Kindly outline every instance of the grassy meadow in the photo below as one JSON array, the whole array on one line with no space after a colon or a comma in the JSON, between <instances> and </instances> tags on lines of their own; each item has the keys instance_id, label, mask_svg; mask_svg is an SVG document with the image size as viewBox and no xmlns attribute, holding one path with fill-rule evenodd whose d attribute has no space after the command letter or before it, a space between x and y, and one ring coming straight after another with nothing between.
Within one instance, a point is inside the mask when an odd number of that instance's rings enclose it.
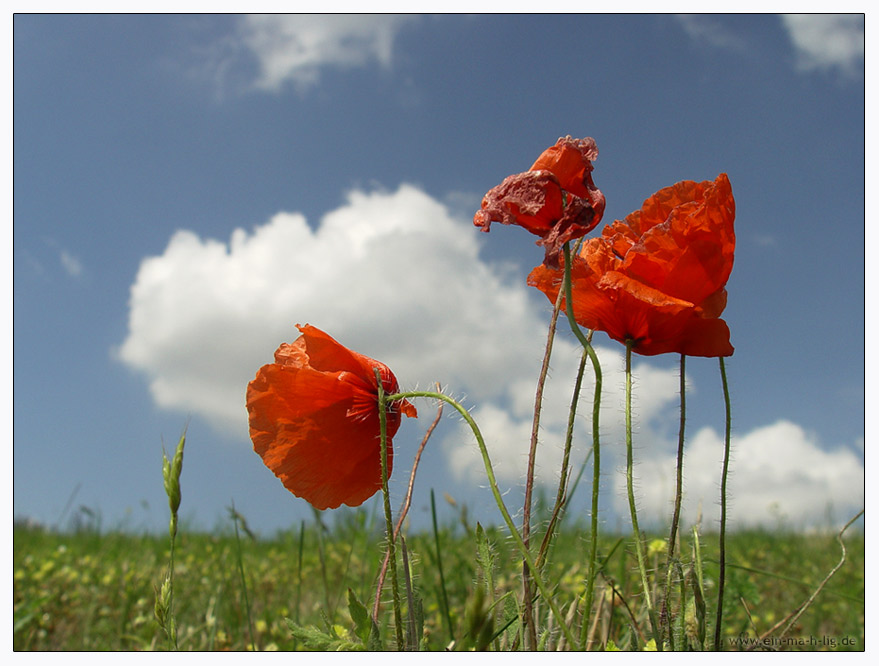
<instances>
[{"instance_id":1,"label":"grassy meadow","mask_svg":"<svg viewBox=\"0 0 879 666\"><path fill-rule=\"evenodd\" d=\"M217 650L392 649L398 648L389 574L375 627L369 622L384 546L382 524L364 512L351 512L327 527L319 518L267 539L252 536L242 518L231 518L227 529L211 534L180 529L176 539L172 608L177 628L177 650ZM169 535L139 535L81 530L68 533L14 526L14 650L166 650L174 647L155 619L156 599L169 566ZM844 534L846 561L788 630L787 624L841 559L842 551L836 534L738 532L727 535L726 582L722 633L724 650L864 650L864 536L854 529ZM457 521L405 536L397 547L402 639L407 650L523 650L521 559L504 530L470 523L463 511ZM544 576L560 609L584 647L593 650L652 650L631 535L601 535L598 547L600 564L591 616L584 625L578 603L588 569L588 526L570 521L557 533L547 553ZM673 559L670 593L658 612L660 621L670 623L675 649L710 649L713 643L718 573L717 534L681 533L679 556ZM538 649L568 649L568 643L540 597L534 607ZM656 598L663 598L666 566L666 536L645 539Z\"/></svg>"}]
</instances>

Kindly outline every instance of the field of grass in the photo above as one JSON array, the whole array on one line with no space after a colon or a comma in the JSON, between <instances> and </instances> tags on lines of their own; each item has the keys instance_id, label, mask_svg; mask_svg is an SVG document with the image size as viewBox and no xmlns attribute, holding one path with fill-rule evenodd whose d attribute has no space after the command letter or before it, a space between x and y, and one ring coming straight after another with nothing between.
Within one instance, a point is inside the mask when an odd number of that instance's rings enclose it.
<instances>
[{"instance_id":1,"label":"field of grass","mask_svg":"<svg viewBox=\"0 0 879 666\"><path fill-rule=\"evenodd\" d=\"M381 529L362 512L327 528L315 520L269 539L250 537L243 522L232 523L226 534L177 533L173 604L180 650L396 649L395 626L388 576L376 629L368 624L384 550ZM14 649L19 650L166 650L171 644L155 618L156 595L164 580L169 560L169 537L83 531L65 534L18 526L14 528ZM835 534L734 533L727 536L727 575L722 633L724 650L864 650L864 534L853 530L845 533L846 561L785 635L782 622L807 601L842 556ZM505 532L460 522L405 536L405 567L398 543L401 612L405 644L413 650L522 649L522 563ZM591 619L582 630L590 649L649 649L648 622L640 603L640 583L631 536L602 536L599 545L600 569ZM717 538L712 534L697 535L684 532L668 610L659 608L660 620L672 622L678 649L711 648L716 604ZM558 606L580 635L579 603L588 569L588 528L570 522L556 536L543 574ZM534 608L540 649L568 647L545 603L539 598ZM665 540L647 538L650 566L665 571ZM760 648L751 639L767 636ZM658 589L666 579L650 581Z\"/></svg>"}]
</instances>

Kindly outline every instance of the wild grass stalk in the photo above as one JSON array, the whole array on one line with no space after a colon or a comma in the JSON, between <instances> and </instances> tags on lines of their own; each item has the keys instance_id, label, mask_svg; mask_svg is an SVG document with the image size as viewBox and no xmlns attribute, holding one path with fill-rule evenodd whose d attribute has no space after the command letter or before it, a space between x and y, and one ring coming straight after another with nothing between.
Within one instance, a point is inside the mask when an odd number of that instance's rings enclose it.
<instances>
[{"instance_id":1,"label":"wild grass stalk","mask_svg":"<svg viewBox=\"0 0 879 666\"><path fill-rule=\"evenodd\" d=\"M236 549L236 563L241 582L242 592L247 620L247 626L249 631L251 650L257 652L257 644L256 644L252 610L248 590L247 581L244 568L241 541L239 530L239 520L243 521L243 517L235 510L233 501L229 511L233 523Z\"/></svg>"},{"instance_id":2,"label":"wild grass stalk","mask_svg":"<svg viewBox=\"0 0 879 666\"><path fill-rule=\"evenodd\" d=\"M440 588L440 602L445 623L449 638L450 643L454 643L455 639L455 635L450 612L450 608L444 573L442 551L438 527L434 491L432 488L430 494L432 526L436 556L436 560L439 578Z\"/></svg>"},{"instance_id":3,"label":"wild grass stalk","mask_svg":"<svg viewBox=\"0 0 879 666\"><path fill-rule=\"evenodd\" d=\"M156 591L156 599L154 609L155 617L167 636L170 649L178 650L178 627L173 605L174 596L175 547L178 528L178 513L181 500L180 478L182 470L186 433L185 428L175 451L174 457L170 461L163 449L163 478L165 491L169 502L170 516L169 525L170 547L168 570L161 586Z\"/></svg>"},{"instance_id":4,"label":"wild grass stalk","mask_svg":"<svg viewBox=\"0 0 879 666\"><path fill-rule=\"evenodd\" d=\"M821 582L808 598L793 612L783 620L782 624L786 622L784 629L780 635L780 639L784 638L806 610L811 606L830 580L846 562L847 552L843 536L852 524L864 515L865 511L862 509L847 522L836 535L836 539L839 544L841 551L841 556L839 562L832 568ZM775 625L768 633L772 633L778 625Z\"/></svg>"}]
</instances>

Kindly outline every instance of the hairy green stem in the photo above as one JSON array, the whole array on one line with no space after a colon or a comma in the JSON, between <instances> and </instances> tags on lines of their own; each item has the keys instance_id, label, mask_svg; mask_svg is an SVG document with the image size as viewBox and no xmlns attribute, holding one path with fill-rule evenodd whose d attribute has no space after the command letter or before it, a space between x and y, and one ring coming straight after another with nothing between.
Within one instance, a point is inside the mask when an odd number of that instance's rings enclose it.
<instances>
[{"instance_id":1,"label":"hairy green stem","mask_svg":"<svg viewBox=\"0 0 879 666\"><path fill-rule=\"evenodd\" d=\"M632 405L632 377L631 362L633 343L631 339L626 341L625 397L626 462L626 473L627 491L639 570L644 595L653 635L656 642L656 650L662 650L662 643L657 624L646 568L646 560L642 538L638 522L634 491L633 472Z\"/></svg>"},{"instance_id":2,"label":"hairy green stem","mask_svg":"<svg viewBox=\"0 0 879 666\"><path fill-rule=\"evenodd\" d=\"M585 369L585 364L588 357L584 349L579 365L570 406L561 466L557 495L549 523L539 550L537 560L537 565L542 568L548 556L549 547L555 530L563 515L563 511L566 504L570 459L577 408Z\"/></svg>"},{"instance_id":3,"label":"hairy green stem","mask_svg":"<svg viewBox=\"0 0 879 666\"><path fill-rule=\"evenodd\" d=\"M676 472L676 478L674 506L668 545L666 564L667 571L665 595L665 614L670 648L674 651L674 637L672 629L670 605L672 576L677 534L679 524L682 499L682 475L685 435L686 409L686 383L685 379L686 355L680 354L680 414Z\"/></svg>"},{"instance_id":4,"label":"hairy green stem","mask_svg":"<svg viewBox=\"0 0 879 666\"><path fill-rule=\"evenodd\" d=\"M725 406L725 430L724 453L721 482L721 510L719 540L719 565L718 598L716 616L714 640L714 650L719 652L722 648L722 622L724 595L726 562L725 543L725 537L727 517L727 484L731 443L731 405L725 365L723 357L719 357L719 363Z\"/></svg>"},{"instance_id":5,"label":"hairy green stem","mask_svg":"<svg viewBox=\"0 0 879 666\"><path fill-rule=\"evenodd\" d=\"M589 572L584 599L585 603L583 623L581 627L581 643L585 646L585 636L593 602L594 590L594 584L598 571L598 558L597 553L600 480L600 449L599 418L601 402L602 380L602 373L599 361L593 348L590 343L586 350L592 363L595 380L593 400L592 429L592 438L593 470L590 527L590 555ZM592 331L586 341L591 342Z\"/></svg>"},{"instance_id":6,"label":"hairy green stem","mask_svg":"<svg viewBox=\"0 0 879 666\"><path fill-rule=\"evenodd\" d=\"M545 350L537 385L530 443L526 474L526 479L523 509L522 538L526 548L530 548L531 516L535 464L539 433L539 427L543 396L551 355L561 303L561 294L556 300L549 325ZM536 628L534 624L533 601L533 596L531 588L531 574L527 563L523 562L523 601L525 623L529 649L534 650L537 644ZM537 561L540 565L540 556Z\"/></svg>"},{"instance_id":7,"label":"hairy green stem","mask_svg":"<svg viewBox=\"0 0 879 666\"><path fill-rule=\"evenodd\" d=\"M442 393L423 391L412 391L399 393L387 396L380 392L380 412L385 404L404 399L417 398L427 398L441 400L453 407L462 417L471 429L474 435L481 454L492 494L516 545L533 574L533 578L570 646L576 646L577 642L552 596L551 591L547 586L535 565L534 561L504 503L493 469L484 438L475 421L467 410L459 403L452 398Z\"/></svg>"},{"instance_id":8,"label":"hairy green stem","mask_svg":"<svg viewBox=\"0 0 879 666\"><path fill-rule=\"evenodd\" d=\"M591 344L592 330L587 336L582 331L575 317L573 306L573 291L571 273L572 256L569 242L563 245L564 259L564 272L563 289L565 297L565 311L571 330L583 347L592 364L595 378L592 421L593 455L593 474L591 516L590 570L584 597L584 615L581 626L581 645L585 645L588 629L588 622L592 607L594 591L594 583L597 573L598 512L600 480L600 436L599 432L602 383L602 372L598 358Z\"/></svg>"},{"instance_id":9,"label":"hairy green stem","mask_svg":"<svg viewBox=\"0 0 879 666\"><path fill-rule=\"evenodd\" d=\"M382 489L389 557L391 576L396 639L398 651L403 651L405 646L403 634L401 606L397 576L395 540L388 485L387 404L394 402L386 398L379 368L373 368L377 382L380 431L380 445L382 476Z\"/></svg>"}]
</instances>

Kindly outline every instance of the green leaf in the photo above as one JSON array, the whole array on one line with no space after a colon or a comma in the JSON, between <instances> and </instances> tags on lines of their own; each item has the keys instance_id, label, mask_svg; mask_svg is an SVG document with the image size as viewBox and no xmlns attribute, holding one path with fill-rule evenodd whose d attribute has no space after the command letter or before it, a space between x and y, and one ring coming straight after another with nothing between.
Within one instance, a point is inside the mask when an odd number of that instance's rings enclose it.
<instances>
[{"instance_id":1,"label":"green leaf","mask_svg":"<svg viewBox=\"0 0 879 666\"><path fill-rule=\"evenodd\" d=\"M477 522L476 534L477 546L477 560L486 575L490 577L494 564L494 555L490 544L485 534L484 528Z\"/></svg>"},{"instance_id":2,"label":"green leaf","mask_svg":"<svg viewBox=\"0 0 879 666\"><path fill-rule=\"evenodd\" d=\"M313 626L300 626L287 618L287 623L292 635L299 640L306 649L320 651L362 651L365 649L364 645L350 641L343 637L339 636L337 632L331 633L326 633Z\"/></svg>"},{"instance_id":3,"label":"green leaf","mask_svg":"<svg viewBox=\"0 0 879 666\"><path fill-rule=\"evenodd\" d=\"M365 606L357 597L353 589L349 587L347 591L348 607L350 616L355 626L355 633L365 645L369 638L373 623Z\"/></svg>"},{"instance_id":4,"label":"green leaf","mask_svg":"<svg viewBox=\"0 0 879 666\"><path fill-rule=\"evenodd\" d=\"M357 597L355 592L349 586L348 591L348 603L349 613L355 625L355 633L368 651L379 651L383 650L379 629L377 625L362 602Z\"/></svg>"}]
</instances>

